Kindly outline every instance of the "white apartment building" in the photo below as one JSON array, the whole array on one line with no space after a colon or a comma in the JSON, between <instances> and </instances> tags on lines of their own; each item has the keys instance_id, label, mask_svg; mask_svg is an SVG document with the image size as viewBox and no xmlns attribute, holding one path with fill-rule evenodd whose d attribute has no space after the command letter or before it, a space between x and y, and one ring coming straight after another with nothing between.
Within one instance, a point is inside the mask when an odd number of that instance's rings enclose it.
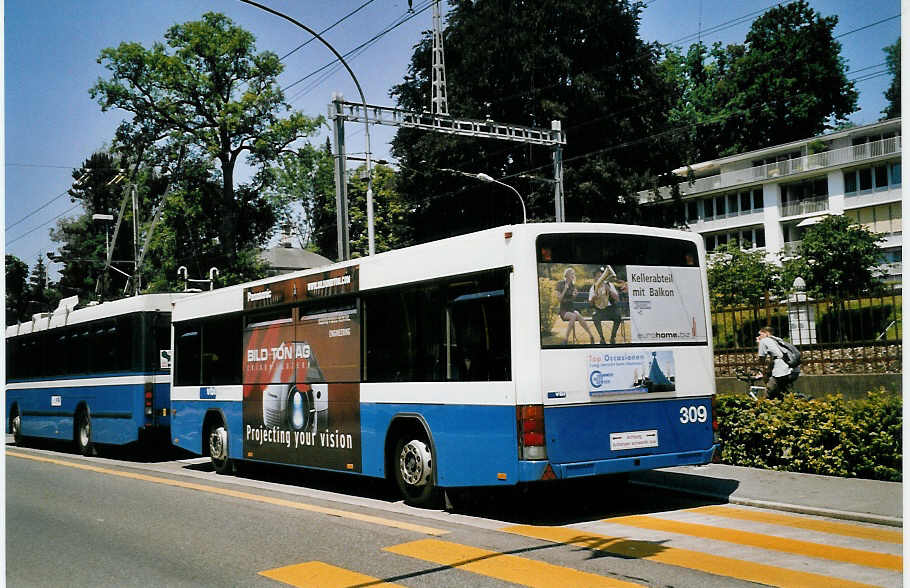
<instances>
[{"instance_id":1,"label":"white apartment building","mask_svg":"<svg viewBox=\"0 0 910 588\"><path fill-rule=\"evenodd\" d=\"M778 254L795 252L807 227L827 215L846 214L885 238L881 245L884 250L881 269L889 280L901 279L901 221L901 122L898 118L710 161L697 163L673 171L686 178L691 168L695 182L683 181L680 185L689 228L703 235L708 252L732 239L753 248L762 248L774 259ZM638 194L642 202L653 200L653 194L647 191ZM661 197L670 197L667 189Z\"/></svg>"}]
</instances>

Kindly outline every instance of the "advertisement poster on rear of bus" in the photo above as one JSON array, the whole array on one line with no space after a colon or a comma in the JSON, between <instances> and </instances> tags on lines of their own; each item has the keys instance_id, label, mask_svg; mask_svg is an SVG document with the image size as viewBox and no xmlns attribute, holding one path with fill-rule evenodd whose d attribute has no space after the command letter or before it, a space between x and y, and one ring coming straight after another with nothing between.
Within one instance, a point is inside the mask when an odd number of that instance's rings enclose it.
<instances>
[{"instance_id":1,"label":"advertisement poster on rear of bus","mask_svg":"<svg viewBox=\"0 0 910 588\"><path fill-rule=\"evenodd\" d=\"M669 343L705 343L707 338L701 271L698 267L551 263L538 263L538 282L540 302L541 341L543 347L629 345Z\"/></svg>"},{"instance_id":2,"label":"advertisement poster on rear of bus","mask_svg":"<svg viewBox=\"0 0 910 588\"><path fill-rule=\"evenodd\" d=\"M357 309L353 307L307 314L300 308L289 308L286 316L249 325L244 333L243 438L244 456L249 459L357 472L361 471L360 375L360 322ZM296 284L306 288L307 282Z\"/></svg>"},{"instance_id":3,"label":"advertisement poster on rear of bus","mask_svg":"<svg viewBox=\"0 0 910 588\"><path fill-rule=\"evenodd\" d=\"M676 369L674 353L668 350L645 350L637 349L620 350L591 353L588 358L588 372L589 394L593 397L617 394L676 392Z\"/></svg>"}]
</instances>

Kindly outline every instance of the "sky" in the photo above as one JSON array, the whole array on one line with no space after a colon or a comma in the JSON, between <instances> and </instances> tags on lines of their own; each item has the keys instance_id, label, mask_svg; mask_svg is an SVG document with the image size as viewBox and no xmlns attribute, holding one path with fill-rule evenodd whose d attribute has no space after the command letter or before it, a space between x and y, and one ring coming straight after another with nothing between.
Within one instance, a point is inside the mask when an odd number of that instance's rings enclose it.
<instances>
[{"instance_id":1,"label":"sky","mask_svg":"<svg viewBox=\"0 0 910 588\"><path fill-rule=\"evenodd\" d=\"M5 221L3 235L5 254L12 254L33 267L37 258L57 249L48 234L58 219L80 214L65 193L73 183L72 172L92 153L108 146L118 124L127 115L122 111L103 112L87 93L90 87L109 72L96 62L101 50L128 40L150 47L170 26L192 20L211 10L221 12L256 36L258 51L270 50L282 57L312 36L291 23L236 0L4 0L3 174ZM402 23L348 60L370 104L394 106L388 90L404 78L414 46L431 26L431 10L419 11L428 1L414 0L415 14L409 14L407 0L259 0L320 32L351 12L355 13L322 36L343 55L397 23ZM883 94L891 79L885 72L883 49L900 35L900 0L810 0L810 5L823 16L838 15L836 31L850 79L857 79L860 110L849 118L858 125L878 121L885 104ZM770 0L650 0L642 14L640 32L642 39L684 47L700 38L705 43L742 43L753 19L775 3ZM347 100L358 101L356 88L346 70L336 67L331 75L318 74L299 81L334 59L328 48L313 41L284 60L285 70L278 80L291 106L310 116L326 114L333 92L342 92ZM373 158L387 158L393 127L370 126ZM349 155L364 151L364 131L348 124L346 140ZM49 262L52 278L57 278L57 265Z\"/></svg>"}]
</instances>

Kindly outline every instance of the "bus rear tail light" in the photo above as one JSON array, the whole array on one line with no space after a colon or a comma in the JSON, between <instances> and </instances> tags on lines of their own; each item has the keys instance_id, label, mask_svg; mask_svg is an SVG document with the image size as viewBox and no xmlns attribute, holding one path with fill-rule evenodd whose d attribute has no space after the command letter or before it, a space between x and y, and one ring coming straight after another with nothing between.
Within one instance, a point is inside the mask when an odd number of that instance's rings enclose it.
<instances>
[{"instance_id":1,"label":"bus rear tail light","mask_svg":"<svg viewBox=\"0 0 910 588\"><path fill-rule=\"evenodd\" d=\"M153 394L154 384L148 381L145 385L145 392L144 396L145 402L145 416L150 417L153 415Z\"/></svg>"},{"instance_id":2,"label":"bus rear tail light","mask_svg":"<svg viewBox=\"0 0 910 588\"><path fill-rule=\"evenodd\" d=\"M520 460L542 460L547 459L545 438L544 419L544 410L543 405L519 405L517 409L517 417L519 452Z\"/></svg>"}]
</instances>

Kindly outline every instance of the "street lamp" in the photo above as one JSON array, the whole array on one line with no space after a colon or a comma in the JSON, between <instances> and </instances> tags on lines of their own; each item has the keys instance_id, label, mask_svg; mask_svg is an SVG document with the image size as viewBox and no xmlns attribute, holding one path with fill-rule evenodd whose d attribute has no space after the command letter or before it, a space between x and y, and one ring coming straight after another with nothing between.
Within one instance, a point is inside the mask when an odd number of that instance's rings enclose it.
<instances>
[{"instance_id":1,"label":"street lamp","mask_svg":"<svg viewBox=\"0 0 910 588\"><path fill-rule=\"evenodd\" d=\"M110 223L114 221L114 216L110 214L100 214L96 213L92 215L92 221L102 221L106 223ZM109 243L110 235L110 224L106 224L106 243L105 254L107 255L110 247Z\"/></svg>"},{"instance_id":2,"label":"street lamp","mask_svg":"<svg viewBox=\"0 0 910 588\"><path fill-rule=\"evenodd\" d=\"M520 202L522 209L523 224L527 224L526 209L523 198L516 188L510 185L500 181L484 173L469 173L447 168L443 168L440 170L476 179L486 183L494 183L508 188L514 192Z\"/></svg>"},{"instance_id":3,"label":"street lamp","mask_svg":"<svg viewBox=\"0 0 910 588\"><path fill-rule=\"evenodd\" d=\"M375 252L374 219L371 162L371 153L369 129L369 117L367 103L359 82L348 64L337 50L318 34L317 32L296 20L282 13L251 0L242 0L240 1L285 19L303 29L312 35L330 50L345 68L353 80L358 91L364 108L365 130L367 185L367 191L366 195L369 255L373 256Z\"/></svg>"}]
</instances>

